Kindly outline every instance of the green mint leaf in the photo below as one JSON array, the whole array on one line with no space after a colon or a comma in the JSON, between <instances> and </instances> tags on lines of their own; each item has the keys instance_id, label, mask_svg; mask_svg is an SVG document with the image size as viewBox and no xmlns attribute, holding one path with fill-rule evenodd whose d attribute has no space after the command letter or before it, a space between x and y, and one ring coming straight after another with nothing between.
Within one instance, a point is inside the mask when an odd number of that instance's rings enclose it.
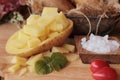
<instances>
[{"instance_id":1,"label":"green mint leaf","mask_svg":"<svg viewBox=\"0 0 120 80\"><path fill-rule=\"evenodd\" d=\"M45 62L48 62L48 58L46 58L42 60L36 62L35 67L35 71L39 74L47 74L51 72L52 72L53 69L52 69L50 65Z\"/></svg>"},{"instance_id":2,"label":"green mint leaf","mask_svg":"<svg viewBox=\"0 0 120 80\"><path fill-rule=\"evenodd\" d=\"M51 59L51 66L57 71L58 71L63 68L67 65L68 61L64 55L58 52L56 52L52 54Z\"/></svg>"}]
</instances>

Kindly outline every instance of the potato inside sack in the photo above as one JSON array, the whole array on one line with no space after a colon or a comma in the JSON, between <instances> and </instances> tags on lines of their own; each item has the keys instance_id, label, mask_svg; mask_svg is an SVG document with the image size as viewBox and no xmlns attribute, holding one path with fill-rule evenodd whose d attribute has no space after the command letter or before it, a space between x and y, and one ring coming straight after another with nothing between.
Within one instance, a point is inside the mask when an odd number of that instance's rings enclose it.
<instances>
[{"instance_id":1,"label":"potato inside sack","mask_svg":"<svg viewBox=\"0 0 120 80\"><path fill-rule=\"evenodd\" d=\"M72 0L75 2L76 6L76 10L78 10L82 12L88 16L98 16L104 14L102 13L106 13L107 16L108 14L108 16L115 13L119 12L120 8L120 5L119 0Z\"/></svg>"},{"instance_id":2,"label":"potato inside sack","mask_svg":"<svg viewBox=\"0 0 120 80\"><path fill-rule=\"evenodd\" d=\"M6 51L10 54L26 57L28 57L41 52L46 51L50 49L54 46L58 46L63 44L63 43L68 37L72 31L73 27L73 22L71 20L67 19L65 15L61 12L59 13L57 12L57 8L53 8L45 7L43 10L43 11L41 16L33 14L28 18L26 23L23 27L23 28L14 33L8 40L6 44Z\"/></svg>"},{"instance_id":3,"label":"potato inside sack","mask_svg":"<svg viewBox=\"0 0 120 80\"><path fill-rule=\"evenodd\" d=\"M91 33L89 32L100 35L111 34L109 33L113 32L113 29L116 28L118 21L119 23L120 12L119 14L120 8L120 2L119 4L118 0L73 0L75 3L76 4L76 8L75 9L71 9L67 14L68 18L69 17L72 21L73 19L74 25L75 26L72 34L73 36L76 35L86 35Z\"/></svg>"}]
</instances>

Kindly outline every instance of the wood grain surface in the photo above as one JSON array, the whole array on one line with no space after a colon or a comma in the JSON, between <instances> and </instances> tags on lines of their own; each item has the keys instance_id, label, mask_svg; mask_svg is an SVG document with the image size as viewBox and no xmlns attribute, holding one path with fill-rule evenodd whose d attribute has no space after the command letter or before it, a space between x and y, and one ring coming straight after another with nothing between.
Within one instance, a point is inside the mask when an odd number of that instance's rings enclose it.
<instances>
[{"instance_id":1,"label":"wood grain surface","mask_svg":"<svg viewBox=\"0 0 120 80\"><path fill-rule=\"evenodd\" d=\"M7 72L5 72L7 68L7 67L12 56L7 54L5 50L5 45L8 38L17 30L18 30L16 26L15 25L7 24L3 24L5 25L1 25L0 28L0 68L1 72L0 70L0 75L3 76L5 80L93 80L91 74L92 76L92 74L89 68L91 66L88 64L83 64L80 59L77 60L71 63L65 68L62 70L58 72L53 72L47 75L38 75L34 73L27 73L23 76L18 76L17 72L16 74L5 73ZM118 75L118 80L120 80L120 64L111 64L111 68L112 67L117 71Z\"/></svg>"}]
</instances>

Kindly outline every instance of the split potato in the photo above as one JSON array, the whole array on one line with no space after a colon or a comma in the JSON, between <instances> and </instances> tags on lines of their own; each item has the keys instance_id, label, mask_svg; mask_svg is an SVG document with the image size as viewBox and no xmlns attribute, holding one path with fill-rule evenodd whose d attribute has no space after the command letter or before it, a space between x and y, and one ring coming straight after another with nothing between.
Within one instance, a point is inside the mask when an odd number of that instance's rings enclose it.
<instances>
[{"instance_id":1,"label":"split potato","mask_svg":"<svg viewBox=\"0 0 120 80\"><path fill-rule=\"evenodd\" d=\"M53 54L55 52L65 53L69 53L69 49L68 51L66 48L62 47L53 47L52 50Z\"/></svg>"},{"instance_id":2,"label":"split potato","mask_svg":"<svg viewBox=\"0 0 120 80\"><path fill-rule=\"evenodd\" d=\"M32 56L30 57L26 63L28 65L34 65L38 60L42 60L43 56L42 54L36 54L38 55Z\"/></svg>"},{"instance_id":3,"label":"split potato","mask_svg":"<svg viewBox=\"0 0 120 80\"><path fill-rule=\"evenodd\" d=\"M24 74L28 72L28 71L27 67L25 67L21 69L19 75L19 76L23 76Z\"/></svg>"},{"instance_id":4,"label":"split potato","mask_svg":"<svg viewBox=\"0 0 120 80\"><path fill-rule=\"evenodd\" d=\"M68 37L72 31L73 29L73 22L65 17L65 16L62 12L58 13L56 8L49 8L46 7L43 11L42 16L35 15L31 15L27 20L27 22L24 26L23 29L20 30L15 33L11 36L7 42L6 47L6 51L10 54L18 56L27 57L29 57L36 54L49 50L54 46L59 46L63 44L64 42ZM49 9L50 14L49 15L47 10ZM52 12L50 12L50 11L54 11Z\"/></svg>"},{"instance_id":5,"label":"split potato","mask_svg":"<svg viewBox=\"0 0 120 80\"><path fill-rule=\"evenodd\" d=\"M8 72L14 73L19 70L20 70L21 66L18 64L16 64L8 68Z\"/></svg>"},{"instance_id":6,"label":"split potato","mask_svg":"<svg viewBox=\"0 0 120 80\"><path fill-rule=\"evenodd\" d=\"M11 61L12 64L16 64L24 66L27 61L27 59L22 57L16 56L14 56Z\"/></svg>"},{"instance_id":7,"label":"split potato","mask_svg":"<svg viewBox=\"0 0 120 80\"><path fill-rule=\"evenodd\" d=\"M63 47L69 51L69 52L73 52L74 54L75 50L75 46L74 46L70 44L63 44Z\"/></svg>"}]
</instances>

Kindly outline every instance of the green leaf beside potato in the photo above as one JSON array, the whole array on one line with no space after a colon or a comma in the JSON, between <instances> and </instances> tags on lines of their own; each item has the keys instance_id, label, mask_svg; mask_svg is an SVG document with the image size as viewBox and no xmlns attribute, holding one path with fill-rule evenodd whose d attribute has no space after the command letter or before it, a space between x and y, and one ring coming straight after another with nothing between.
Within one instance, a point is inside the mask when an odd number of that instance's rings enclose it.
<instances>
[{"instance_id":1,"label":"green leaf beside potato","mask_svg":"<svg viewBox=\"0 0 120 80\"><path fill-rule=\"evenodd\" d=\"M54 53L53 54L51 57L51 65L53 68L54 69L57 71L58 71L63 68L67 65L68 61L64 55L58 52Z\"/></svg>"},{"instance_id":2,"label":"green leaf beside potato","mask_svg":"<svg viewBox=\"0 0 120 80\"><path fill-rule=\"evenodd\" d=\"M42 60L37 61L35 65L35 69L36 73L41 74L47 74L51 72L52 72L53 69L51 68L49 64L50 60L50 58L48 57L44 57L44 59Z\"/></svg>"},{"instance_id":3,"label":"green leaf beside potato","mask_svg":"<svg viewBox=\"0 0 120 80\"><path fill-rule=\"evenodd\" d=\"M64 55L58 52L54 52L56 53L53 53L51 57L44 57L43 60L40 60L36 62L35 67L35 71L39 74L47 74L53 71L53 69L57 71L61 70L63 68L67 65L68 61Z\"/></svg>"}]
</instances>

